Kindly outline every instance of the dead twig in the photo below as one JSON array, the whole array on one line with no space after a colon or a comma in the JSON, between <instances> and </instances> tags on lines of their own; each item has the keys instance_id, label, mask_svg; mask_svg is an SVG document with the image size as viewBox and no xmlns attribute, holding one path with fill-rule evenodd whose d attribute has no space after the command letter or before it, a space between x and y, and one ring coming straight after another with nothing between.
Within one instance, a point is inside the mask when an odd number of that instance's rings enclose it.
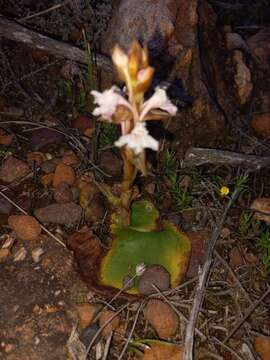
<instances>
[{"instance_id":1,"label":"dead twig","mask_svg":"<svg viewBox=\"0 0 270 360\"><path fill-rule=\"evenodd\" d=\"M268 294L270 294L270 287L268 287L268 288L265 292L259 299L249 306L249 308L248 308L243 316L240 317L235 326L230 332L224 340L223 343L225 343L229 341L229 340L239 328L247 319L251 314L261 303Z\"/></svg>"},{"instance_id":2,"label":"dead twig","mask_svg":"<svg viewBox=\"0 0 270 360\"><path fill-rule=\"evenodd\" d=\"M118 315L125 309L126 309L129 304L128 303L124 305L117 311L101 326L92 339L88 347L87 347L85 359L83 360L87 360L88 355L95 341L98 337L104 328Z\"/></svg>"},{"instance_id":3,"label":"dead twig","mask_svg":"<svg viewBox=\"0 0 270 360\"><path fill-rule=\"evenodd\" d=\"M189 321L186 331L183 360L193 360L194 336L195 328L199 313L204 299L205 293L206 285L210 272L211 267L213 260L213 254L216 243L220 235L226 217L229 210L241 191L241 187L236 187L227 205L224 210L221 218L219 223L214 230L208 245L206 261L205 262L202 269L199 272L199 278L197 287L195 293L193 304Z\"/></svg>"},{"instance_id":4,"label":"dead twig","mask_svg":"<svg viewBox=\"0 0 270 360\"><path fill-rule=\"evenodd\" d=\"M215 149L203 148L190 148L186 153L181 165L183 168L187 167L191 167L209 164L241 167L249 169L256 171L262 168L270 166L270 156L262 157L254 155L248 155L240 153Z\"/></svg>"},{"instance_id":5,"label":"dead twig","mask_svg":"<svg viewBox=\"0 0 270 360\"><path fill-rule=\"evenodd\" d=\"M102 360L106 360L108 356L111 343L113 335L113 333L112 331L106 341L104 352L102 359Z\"/></svg>"},{"instance_id":6,"label":"dead twig","mask_svg":"<svg viewBox=\"0 0 270 360\"><path fill-rule=\"evenodd\" d=\"M27 28L14 21L9 20L3 16L0 16L0 36L16 42L21 42L30 47L36 49L41 49L57 57L64 58L88 65L88 60L85 55L85 51L77 47L64 42L58 41L49 37L45 36ZM112 67L111 62L109 58L103 55L99 54L95 54L97 67L104 69L105 71L112 72Z\"/></svg>"},{"instance_id":7,"label":"dead twig","mask_svg":"<svg viewBox=\"0 0 270 360\"><path fill-rule=\"evenodd\" d=\"M59 9L64 6L68 4L72 0L66 0L59 4L53 5L53 6L49 8L33 14L22 18L18 18L17 21L20 22L24 22L35 17L37 17L48 13L55 10Z\"/></svg>"},{"instance_id":8,"label":"dead twig","mask_svg":"<svg viewBox=\"0 0 270 360\"><path fill-rule=\"evenodd\" d=\"M252 301L252 300L247 292L241 283L235 272L233 270L224 258L223 258L215 249L214 254L221 263L230 273L233 278L236 282L239 287L245 296L248 300L251 305Z\"/></svg>"},{"instance_id":9,"label":"dead twig","mask_svg":"<svg viewBox=\"0 0 270 360\"><path fill-rule=\"evenodd\" d=\"M227 350L228 351L235 356L236 359L240 360L244 360L239 354L230 347L222 342L223 341L218 340L216 337L212 337L211 340Z\"/></svg>"}]
</instances>

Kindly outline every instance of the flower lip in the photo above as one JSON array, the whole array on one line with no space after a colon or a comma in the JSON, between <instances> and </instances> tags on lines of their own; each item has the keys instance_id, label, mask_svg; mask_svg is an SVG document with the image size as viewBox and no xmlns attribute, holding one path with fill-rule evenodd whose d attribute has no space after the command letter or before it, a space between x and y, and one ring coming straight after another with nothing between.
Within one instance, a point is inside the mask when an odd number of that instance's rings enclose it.
<instances>
[{"instance_id":1,"label":"flower lip","mask_svg":"<svg viewBox=\"0 0 270 360\"><path fill-rule=\"evenodd\" d=\"M149 148L154 150L157 151L159 146L159 145L158 141L151 136L149 134L145 126L145 123L137 123L136 125L131 132L131 133L121 136L114 144L118 147L126 146L128 148L133 150L135 154L136 155L140 154L145 148Z\"/></svg>"},{"instance_id":2,"label":"flower lip","mask_svg":"<svg viewBox=\"0 0 270 360\"><path fill-rule=\"evenodd\" d=\"M177 111L177 107L174 105L172 103L169 99L164 89L157 87L155 90L154 94L143 104L143 109L140 115L140 121L144 121L143 120L148 113L153 109L159 109L163 110L167 112L171 115L175 115Z\"/></svg>"},{"instance_id":3,"label":"flower lip","mask_svg":"<svg viewBox=\"0 0 270 360\"><path fill-rule=\"evenodd\" d=\"M120 94L120 90L117 86L112 86L111 89L103 91L102 93L94 90L90 92L93 95L94 99L94 103L98 105L99 106L94 109L95 110L91 113L96 116L100 116L106 120L111 121L112 121L112 117L115 112L118 105L122 105L126 107L130 110L133 111L131 104Z\"/></svg>"}]
</instances>

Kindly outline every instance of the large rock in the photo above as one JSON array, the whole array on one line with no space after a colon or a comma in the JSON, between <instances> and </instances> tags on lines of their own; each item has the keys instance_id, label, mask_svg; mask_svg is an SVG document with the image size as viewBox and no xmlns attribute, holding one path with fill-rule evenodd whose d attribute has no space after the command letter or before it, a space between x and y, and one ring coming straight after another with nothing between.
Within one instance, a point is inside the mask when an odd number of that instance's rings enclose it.
<instances>
[{"instance_id":1,"label":"large rock","mask_svg":"<svg viewBox=\"0 0 270 360\"><path fill-rule=\"evenodd\" d=\"M34 214L41 222L67 225L76 223L80 220L82 212L82 207L72 202L61 204L52 204L42 208L35 210Z\"/></svg>"}]
</instances>

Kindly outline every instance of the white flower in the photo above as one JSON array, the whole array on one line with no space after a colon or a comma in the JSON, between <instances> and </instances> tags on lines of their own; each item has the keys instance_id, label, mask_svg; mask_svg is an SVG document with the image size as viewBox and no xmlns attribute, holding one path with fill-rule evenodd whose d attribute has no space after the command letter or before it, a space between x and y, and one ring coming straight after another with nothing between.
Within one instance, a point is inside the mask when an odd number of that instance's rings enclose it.
<instances>
[{"instance_id":1,"label":"white flower","mask_svg":"<svg viewBox=\"0 0 270 360\"><path fill-rule=\"evenodd\" d=\"M92 114L96 116L100 116L105 119L109 121L112 121L112 116L116 110L117 105L122 105L128 107L132 112L132 108L130 104L124 97L120 95L119 90L116 86L112 86L111 89L105 91L101 93L102 92L95 91L91 91L91 93L94 97L94 103L98 105L100 107L96 107L92 113Z\"/></svg>"},{"instance_id":2,"label":"white flower","mask_svg":"<svg viewBox=\"0 0 270 360\"><path fill-rule=\"evenodd\" d=\"M132 149L136 155L140 153L146 148L150 148L156 151L158 150L159 142L149 135L147 130L145 127L145 123L137 123L136 125L131 132L131 133L121 136L115 143L116 147L121 147L126 145L128 149L129 148Z\"/></svg>"},{"instance_id":3,"label":"white flower","mask_svg":"<svg viewBox=\"0 0 270 360\"><path fill-rule=\"evenodd\" d=\"M143 109L140 115L140 121L143 121L144 118L150 110L155 109L159 109L163 110L167 112L171 115L175 115L177 111L177 107L174 105L172 103L167 96L166 92L164 89L160 88L157 87L154 94L152 95L150 99L143 103Z\"/></svg>"}]
</instances>

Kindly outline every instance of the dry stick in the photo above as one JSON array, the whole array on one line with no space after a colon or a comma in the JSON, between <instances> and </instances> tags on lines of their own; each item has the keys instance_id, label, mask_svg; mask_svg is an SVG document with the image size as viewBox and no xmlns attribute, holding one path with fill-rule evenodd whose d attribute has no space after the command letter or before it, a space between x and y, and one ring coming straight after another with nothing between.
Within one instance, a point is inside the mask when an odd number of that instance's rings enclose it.
<instances>
[{"instance_id":1,"label":"dry stick","mask_svg":"<svg viewBox=\"0 0 270 360\"><path fill-rule=\"evenodd\" d=\"M113 335L113 332L111 332L108 338L107 338L105 347L104 352L102 359L102 360L106 360L108 355L112 339Z\"/></svg>"},{"instance_id":2,"label":"dry stick","mask_svg":"<svg viewBox=\"0 0 270 360\"><path fill-rule=\"evenodd\" d=\"M227 262L216 250L214 250L214 254L217 258L224 266L229 271L231 275L234 279L239 287L242 291L248 300L250 304L253 303L253 302L249 295L241 283L239 279L233 270Z\"/></svg>"},{"instance_id":3,"label":"dry stick","mask_svg":"<svg viewBox=\"0 0 270 360\"><path fill-rule=\"evenodd\" d=\"M124 305L116 312L101 326L92 339L88 347L87 346L86 355L84 359L85 360L87 360L88 353L90 352L91 348L93 345L95 341L98 337L104 328L119 314L129 305L128 303Z\"/></svg>"},{"instance_id":4,"label":"dry stick","mask_svg":"<svg viewBox=\"0 0 270 360\"><path fill-rule=\"evenodd\" d=\"M235 201L242 188L236 187L227 205L224 210L220 221L218 225L215 229L209 242L208 246L207 255L207 259L202 268L199 272L199 276L197 288L196 288L194 300L188 325L186 331L185 341L184 352L183 360L193 360L194 336L195 328L200 309L204 299L206 283L208 278L213 260L213 253L216 242L220 235L224 221L225 221L227 214L234 201Z\"/></svg>"},{"instance_id":5,"label":"dry stick","mask_svg":"<svg viewBox=\"0 0 270 360\"><path fill-rule=\"evenodd\" d=\"M19 22L23 22L33 18L36 17L46 14L50 12L58 9L68 4L71 0L65 0L63 3L59 4L57 4L49 8L33 14L22 18L18 18L17 21Z\"/></svg>"},{"instance_id":6,"label":"dry stick","mask_svg":"<svg viewBox=\"0 0 270 360\"><path fill-rule=\"evenodd\" d=\"M56 40L38 33L27 28L23 26L0 15L0 36L17 42L21 42L30 47L36 49L43 50L57 57L64 58L84 64L88 65L88 60L85 55L85 51L77 47L71 45L67 43ZM96 65L101 68L109 72L112 72L112 67L111 62L109 58L103 55L99 54L95 54L96 58Z\"/></svg>"},{"instance_id":7,"label":"dry stick","mask_svg":"<svg viewBox=\"0 0 270 360\"><path fill-rule=\"evenodd\" d=\"M118 360L121 360L123 357L125 353L130 341L135 329L138 319L140 313L143 306L144 306L145 302L146 301L142 301L136 313L134 321L131 329L129 334L127 338L124 346L122 350L120 356L119 354Z\"/></svg>"},{"instance_id":8,"label":"dry stick","mask_svg":"<svg viewBox=\"0 0 270 360\"><path fill-rule=\"evenodd\" d=\"M8 202L14 206L21 212L25 215L28 215L26 211L24 210L1 191L0 190L0 195L8 201ZM66 245L52 233L48 230L41 224L39 223L42 230L45 232L60 244L64 247L66 248Z\"/></svg>"},{"instance_id":9,"label":"dry stick","mask_svg":"<svg viewBox=\"0 0 270 360\"><path fill-rule=\"evenodd\" d=\"M241 356L230 347L222 342L223 341L218 340L216 337L212 337L211 340L212 340L218 344L222 347L229 351L231 353L239 360L244 360Z\"/></svg>"},{"instance_id":10,"label":"dry stick","mask_svg":"<svg viewBox=\"0 0 270 360\"><path fill-rule=\"evenodd\" d=\"M230 166L239 166L244 167L249 169L258 170L264 167L270 166L270 156L262 157L254 155L248 155L240 153L207 148L191 148L185 153L185 158L182 162L181 167L192 167L201 165L206 164L225 165Z\"/></svg>"},{"instance_id":11,"label":"dry stick","mask_svg":"<svg viewBox=\"0 0 270 360\"><path fill-rule=\"evenodd\" d=\"M239 320L235 326L227 336L224 340L223 343L226 343L234 334L238 329L247 319L251 314L260 304L264 299L270 292L270 287L268 287L267 291L256 301L252 304L250 306L245 313L243 317L239 318Z\"/></svg>"},{"instance_id":12,"label":"dry stick","mask_svg":"<svg viewBox=\"0 0 270 360\"><path fill-rule=\"evenodd\" d=\"M189 321L184 314L177 309L167 298L158 288L155 284L152 284L152 286L158 293L167 304L176 312L179 317L183 319L187 324ZM200 336L203 341L205 341L207 338L199 329L195 328L195 333L196 333Z\"/></svg>"}]
</instances>

